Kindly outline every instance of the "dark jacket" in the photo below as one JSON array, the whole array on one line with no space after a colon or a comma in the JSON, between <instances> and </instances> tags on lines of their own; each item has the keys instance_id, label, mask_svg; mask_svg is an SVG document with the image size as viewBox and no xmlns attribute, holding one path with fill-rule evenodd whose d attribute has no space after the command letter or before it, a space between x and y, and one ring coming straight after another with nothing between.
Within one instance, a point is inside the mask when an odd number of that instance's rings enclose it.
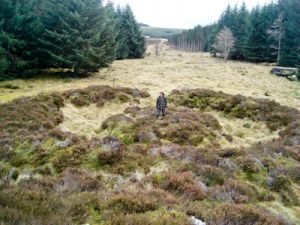
<instances>
[{"instance_id":1,"label":"dark jacket","mask_svg":"<svg viewBox=\"0 0 300 225\"><path fill-rule=\"evenodd\" d=\"M156 104L156 108L161 110L162 109L168 108L167 107L167 99L165 97L159 96L157 99Z\"/></svg>"}]
</instances>

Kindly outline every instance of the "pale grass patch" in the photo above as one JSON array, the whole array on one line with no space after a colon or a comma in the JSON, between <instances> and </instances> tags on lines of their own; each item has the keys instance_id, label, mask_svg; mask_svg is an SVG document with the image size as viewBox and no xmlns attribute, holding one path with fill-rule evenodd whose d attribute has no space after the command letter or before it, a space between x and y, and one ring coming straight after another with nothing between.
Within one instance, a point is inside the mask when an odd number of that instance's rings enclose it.
<instances>
[{"instance_id":1,"label":"pale grass patch","mask_svg":"<svg viewBox=\"0 0 300 225\"><path fill-rule=\"evenodd\" d=\"M279 201L275 201L273 202L268 202L258 203L261 207L265 208L269 211L279 216L281 216L285 219L289 221L291 221L295 224L300 224L300 216L299 218L300 212L300 207L292 206L294 207L288 207L284 206L284 204Z\"/></svg>"},{"instance_id":2,"label":"pale grass patch","mask_svg":"<svg viewBox=\"0 0 300 225\"><path fill-rule=\"evenodd\" d=\"M233 142L229 142L223 137L221 138L220 143L223 148L231 147L236 148L244 146L245 147L249 147L256 143L269 141L275 138L279 138L279 131L273 132L270 131L264 122L255 122L249 119L243 119L229 118L224 116L220 113L216 112L208 112L215 116L223 128L223 132L232 136L233 138Z\"/></svg>"},{"instance_id":3,"label":"pale grass patch","mask_svg":"<svg viewBox=\"0 0 300 225\"><path fill-rule=\"evenodd\" d=\"M68 132L87 137L89 139L96 136L98 131L101 127L102 123L111 116L123 113L126 108L130 106L130 103L122 104L116 102L111 103L106 103L105 106L100 108L93 104L87 107L77 107L71 104L67 104L62 110L64 117L64 121L59 126L60 129L65 132Z\"/></svg>"}]
</instances>

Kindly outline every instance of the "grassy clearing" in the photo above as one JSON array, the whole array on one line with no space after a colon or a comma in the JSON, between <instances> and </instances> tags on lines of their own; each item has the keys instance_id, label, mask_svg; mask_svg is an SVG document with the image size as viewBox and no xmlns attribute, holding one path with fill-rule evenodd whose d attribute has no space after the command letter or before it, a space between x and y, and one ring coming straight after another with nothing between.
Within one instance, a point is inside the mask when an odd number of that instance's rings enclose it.
<instances>
[{"instance_id":1,"label":"grassy clearing","mask_svg":"<svg viewBox=\"0 0 300 225\"><path fill-rule=\"evenodd\" d=\"M106 84L111 85L134 87L147 90L154 97L162 90L168 93L174 89L191 88L205 88L232 94L239 94L252 97L273 99L282 104L294 107L300 110L300 83L295 82L291 82L283 78L280 78L270 74L271 66L233 61L225 62L220 59L211 58L208 54L202 53L188 53L169 50L167 46L162 45L159 58L154 56L154 48L150 47L148 51L152 55L140 60L127 60L114 62L112 66L102 70L91 78L79 79L70 79L50 78L48 77L37 79L2 82L1 86L10 84L21 87L15 90L10 89L0 88L0 104L22 96L35 95L41 92L60 91L77 88L84 88L90 85Z\"/></svg>"}]
</instances>

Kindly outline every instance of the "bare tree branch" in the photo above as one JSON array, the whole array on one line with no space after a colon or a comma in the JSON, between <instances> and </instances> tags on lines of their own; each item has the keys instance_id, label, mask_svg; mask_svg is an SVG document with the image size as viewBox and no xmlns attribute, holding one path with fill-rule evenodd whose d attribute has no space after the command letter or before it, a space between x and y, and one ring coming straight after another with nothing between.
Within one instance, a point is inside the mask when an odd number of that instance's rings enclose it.
<instances>
[{"instance_id":1,"label":"bare tree branch","mask_svg":"<svg viewBox=\"0 0 300 225\"><path fill-rule=\"evenodd\" d=\"M218 34L216 38L216 40L213 46L217 51L221 53L224 59L227 60L229 57L230 53L232 50L235 44L236 39L235 38L232 32L228 27L224 27Z\"/></svg>"}]
</instances>

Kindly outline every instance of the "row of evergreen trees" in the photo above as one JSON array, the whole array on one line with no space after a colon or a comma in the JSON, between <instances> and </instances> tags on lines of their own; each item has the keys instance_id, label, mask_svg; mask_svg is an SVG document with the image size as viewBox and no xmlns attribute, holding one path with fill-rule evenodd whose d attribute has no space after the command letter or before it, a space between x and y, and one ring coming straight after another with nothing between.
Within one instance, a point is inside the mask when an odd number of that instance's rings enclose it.
<instances>
[{"instance_id":1,"label":"row of evergreen trees","mask_svg":"<svg viewBox=\"0 0 300 225\"><path fill-rule=\"evenodd\" d=\"M276 3L271 3L262 7L258 6L249 11L244 3L239 7L230 7L229 5L216 24L203 27L198 26L191 30L186 31L178 35L172 36L169 41L176 48L191 51L214 51L212 46L219 31L226 27L230 28L236 39L235 47L231 55L231 59L245 60L257 62L277 62L283 66L300 66L300 0L280 0Z\"/></svg>"},{"instance_id":2,"label":"row of evergreen trees","mask_svg":"<svg viewBox=\"0 0 300 225\"><path fill-rule=\"evenodd\" d=\"M129 6L122 8L115 8L111 2L104 6L101 0L0 0L0 80L11 79L18 77L25 77L44 69L55 68L71 69L75 74L88 74L108 65L115 59L138 58L143 57L145 50L145 42L132 11Z\"/></svg>"}]
</instances>

